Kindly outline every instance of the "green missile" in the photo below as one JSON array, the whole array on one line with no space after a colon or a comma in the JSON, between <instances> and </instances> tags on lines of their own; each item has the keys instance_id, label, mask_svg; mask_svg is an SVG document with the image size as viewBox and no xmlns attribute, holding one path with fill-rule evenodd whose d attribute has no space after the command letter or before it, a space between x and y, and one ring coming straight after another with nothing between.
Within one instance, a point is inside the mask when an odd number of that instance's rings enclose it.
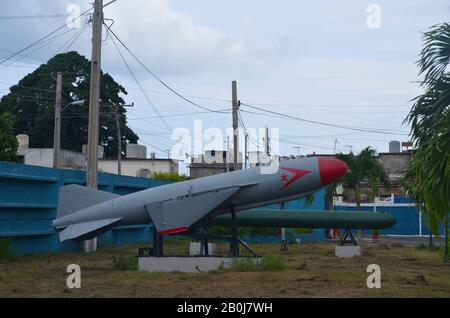
<instances>
[{"instance_id":1,"label":"green missile","mask_svg":"<svg viewBox=\"0 0 450 318\"><path fill-rule=\"evenodd\" d=\"M304 228L315 228L360 229L384 229L392 227L396 223L396 218L392 215L387 213L373 212L365 212L359 211L355 212L341 211L314 211L292 210L260 209L253 209L236 213L237 226L248 227L271 227ZM201 225L212 226L227 226L231 225L231 214L224 214L205 221Z\"/></svg>"}]
</instances>

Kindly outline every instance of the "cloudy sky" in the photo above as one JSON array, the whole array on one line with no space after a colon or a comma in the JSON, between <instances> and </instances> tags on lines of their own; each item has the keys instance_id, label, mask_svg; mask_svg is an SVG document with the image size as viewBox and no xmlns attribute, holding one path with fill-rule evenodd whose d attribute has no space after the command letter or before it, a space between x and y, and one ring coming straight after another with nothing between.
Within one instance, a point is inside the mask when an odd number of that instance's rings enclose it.
<instances>
[{"instance_id":1,"label":"cloudy sky","mask_svg":"<svg viewBox=\"0 0 450 318\"><path fill-rule=\"evenodd\" d=\"M243 103L296 117L342 126L381 130L394 134L371 133L280 118L242 105L242 117L246 128L279 128L281 154L333 153L340 152L357 151L369 145L381 152L387 151L389 140L407 141L408 127L401 124L411 105L410 100L421 93L416 62L421 46L421 33L436 23L449 21L450 3L444 0L349 1L243 0L118 0L103 11L108 24L113 22L112 29L138 58L165 82L196 103L209 109L230 109L231 81L238 80L238 98ZM128 115L129 124L140 137L140 141L159 156L166 156L166 149L171 149L174 142L170 140L172 129L185 128L193 132L194 120L203 120L203 129L216 127L223 131L231 124L231 113L207 113L172 94L122 50L139 83L146 90L147 98L141 92L120 57L110 37L104 34L102 68L128 89L127 102L136 104ZM18 0L0 2L0 56L19 50L65 23L68 6L75 3L84 11L90 7L90 1L57 1ZM9 87L59 51L75 50L90 58L91 25L84 28L85 18L80 29L63 29L58 33L68 32L41 46L25 51L17 62L0 66L0 94L7 93ZM380 28L369 27L374 16L370 4L376 4L380 11ZM18 19L8 16L56 15L52 17ZM155 105L170 129L157 117L149 100Z\"/></svg>"}]
</instances>

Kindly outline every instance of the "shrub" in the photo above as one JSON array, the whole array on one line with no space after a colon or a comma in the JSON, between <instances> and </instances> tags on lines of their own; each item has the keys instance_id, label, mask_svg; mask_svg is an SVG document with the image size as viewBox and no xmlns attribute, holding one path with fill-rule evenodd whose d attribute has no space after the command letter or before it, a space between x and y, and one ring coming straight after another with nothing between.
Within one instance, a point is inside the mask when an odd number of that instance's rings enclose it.
<instances>
[{"instance_id":1,"label":"shrub","mask_svg":"<svg viewBox=\"0 0 450 318\"><path fill-rule=\"evenodd\" d=\"M137 271L138 269L138 262L136 257L132 256L113 256L112 259L112 266L114 270L123 271Z\"/></svg>"},{"instance_id":2,"label":"shrub","mask_svg":"<svg viewBox=\"0 0 450 318\"><path fill-rule=\"evenodd\" d=\"M11 261L15 259L11 252L9 248L10 243L9 239L5 238L0 238L0 260L9 261Z\"/></svg>"}]
</instances>

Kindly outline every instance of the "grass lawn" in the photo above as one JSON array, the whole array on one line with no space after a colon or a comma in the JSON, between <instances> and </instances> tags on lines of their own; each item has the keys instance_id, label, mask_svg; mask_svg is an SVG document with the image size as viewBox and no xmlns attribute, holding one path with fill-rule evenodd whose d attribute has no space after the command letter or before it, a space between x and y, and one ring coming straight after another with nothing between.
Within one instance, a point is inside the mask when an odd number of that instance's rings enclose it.
<instances>
[{"instance_id":1,"label":"grass lawn","mask_svg":"<svg viewBox=\"0 0 450 318\"><path fill-rule=\"evenodd\" d=\"M93 254L51 254L28 256L17 256L10 260L0 260L0 297L251 297L444 297L450 297L450 266L443 266L438 252L381 242L375 245L363 246L363 256L350 259L339 259L334 256L334 245L327 243L314 243L289 246L289 252L279 252L279 245L252 245L255 251L263 256L269 256L284 266L272 271L243 271L246 269L222 270L209 273L186 274L182 273L145 273L134 270L122 270L113 262L113 258L120 255L126 257L135 255L138 245L104 248ZM365 271L369 264L377 264L381 266L381 289L368 289L365 284L369 274ZM81 266L81 289L67 289L66 282L68 275L66 266L73 263ZM165 253L187 253L188 241L184 239L174 239L165 241ZM219 248L224 252L225 246L220 244Z\"/></svg>"}]
</instances>

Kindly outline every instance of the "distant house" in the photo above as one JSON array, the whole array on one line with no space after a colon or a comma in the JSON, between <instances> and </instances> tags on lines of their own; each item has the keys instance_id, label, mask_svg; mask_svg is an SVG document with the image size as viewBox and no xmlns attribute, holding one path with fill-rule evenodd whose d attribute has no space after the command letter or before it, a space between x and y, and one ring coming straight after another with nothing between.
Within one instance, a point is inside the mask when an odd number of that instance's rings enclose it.
<instances>
[{"instance_id":1,"label":"distant house","mask_svg":"<svg viewBox=\"0 0 450 318\"><path fill-rule=\"evenodd\" d=\"M229 152L221 150L209 150L204 153L192 159L189 166L190 172L190 176L192 179L214 175L223 173L234 170L233 165L233 156L232 151ZM238 170L242 170L242 160L238 160ZM238 158L242 158L242 153L239 153Z\"/></svg>"},{"instance_id":2,"label":"distant house","mask_svg":"<svg viewBox=\"0 0 450 318\"><path fill-rule=\"evenodd\" d=\"M123 158L121 162L121 174L134 177L151 177L153 173L160 172L167 173L171 172L178 173L178 160L157 158L152 153L151 158L146 158L146 147L142 145L129 144L127 147L127 158ZM53 158L54 148L29 148L29 139L27 135L17 135L19 143L17 154L22 160L24 164L46 167L53 167ZM61 149L59 157L59 167L64 168L86 170L86 156L85 151L86 149L85 144L82 148L82 152L78 152ZM99 150L98 171L117 174L118 168L117 158L103 158L103 147L99 146Z\"/></svg>"}]
</instances>

